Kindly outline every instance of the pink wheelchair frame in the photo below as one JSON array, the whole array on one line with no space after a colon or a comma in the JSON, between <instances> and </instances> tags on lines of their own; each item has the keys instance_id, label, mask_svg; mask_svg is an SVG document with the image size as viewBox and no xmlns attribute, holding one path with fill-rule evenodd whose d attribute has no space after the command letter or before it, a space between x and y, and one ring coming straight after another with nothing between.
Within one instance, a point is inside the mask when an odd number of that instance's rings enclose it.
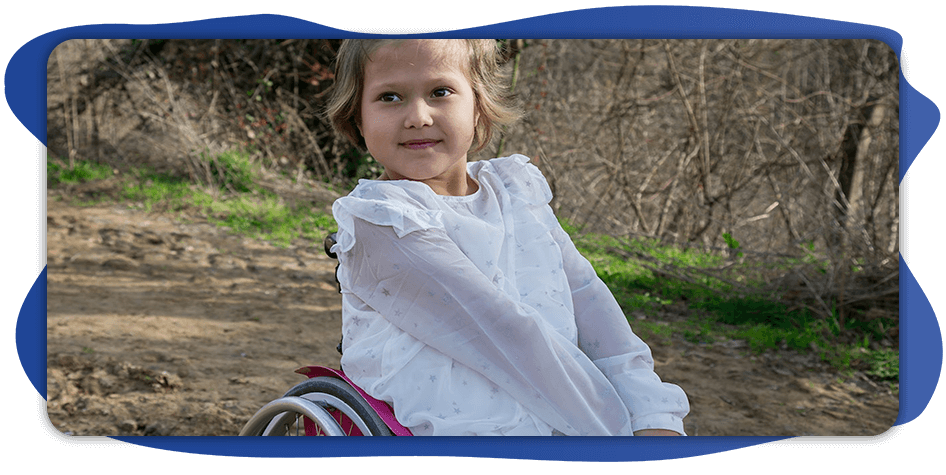
<instances>
[{"instance_id":1,"label":"pink wheelchair frame","mask_svg":"<svg viewBox=\"0 0 946 475\"><path fill-rule=\"evenodd\" d=\"M365 401L391 432L391 435L400 436L412 436L413 434L396 420L392 407L386 402L373 398L352 382L342 371L320 366L306 366L295 371L310 378L323 377L334 377L342 379L352 387ZM339 412L340 416L338 420L344 430L349 431L348 435L363 435L361 431L350 418L345 417ZM305 427L306 435L317 435L315 425L309 421Z\"/></svg>"}]
</instances>

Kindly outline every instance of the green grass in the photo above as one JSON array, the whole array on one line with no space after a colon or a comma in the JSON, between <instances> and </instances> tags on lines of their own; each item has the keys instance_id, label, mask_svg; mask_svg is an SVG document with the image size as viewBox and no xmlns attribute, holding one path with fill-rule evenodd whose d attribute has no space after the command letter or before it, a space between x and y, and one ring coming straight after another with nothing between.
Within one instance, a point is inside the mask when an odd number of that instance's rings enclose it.
<instances>
[{"instance_id":1,"label":"green grass","mask_svg":"<svg viewBox=\"0 0 946 475\"><path fill-rule=\"evenodd\" d=\"M286 246L299 238L320 244L326 233L334 230L336 225L332 216L319 210L301 208L293 209L285 205L276 195L257 186L258 172L246 153L228 152L215 157L201 156L210 166L216 181L213 188L193 183L186 178L158 172L144 168L137 168L123 174L119 199L131 202L135 206L150 212L156 210L181 213L182 219L186 211L192 214L196 211L207 216L208 221L228 228L235 233L269 241L278 246ZM50 185L77 180L91 181L113 175L110 169L86 162L78 162L73 170L57 161L48 161L49 177L56 176L56 181L50 180Z\"/></svg>"},{"instance_id":2,"label":"green grass","mask_svg":"<svg viewBox=\"0 0 946 475\"><path fill-rule=\"evenodd\" d=\"M270 240L278 245L288 245L295 239L301 238L314 242L321 242L325 234L336 227L335 221L330 215L303 209L292 210L283 204L274 196L253 197L237 196L229 199L210 203L210 221L228 227L238 233L257 238Z\"/></svg>"},{"instance_id":3,"label":"green grass","mask_svg":"<svg viewBox=\"0 0 946 475\"><path fill-rule=\"evenodd\" d=\"M83 161L76 161L74 167L70 168L65 160L51 159L47 159L47 182L49 187L53 187L63 183L81 183L109 178L113 175L112 171L109 167L91 162Z\"/></svg>"},{"instance_id":4,"label":"green grass","mask_svg":"<svg viewBox=\"0 0 946 475\"><path fill-rule=\"evenodd\" d=\"M121 198L139 203L146 211L152 211L156 205L170 211L179 211L209 201L202 199L206 193L200 190L183 178L142 169L133 170L132 179L127 179L123 184Z\"/></svg>"},{"instance_id":5,"label":"green grass","mask_svg":"<svg viewBox=\"0 0 946 475\"><path fill-rule=\"evenodd\" d=\"M255 184L259 174L251 162L247 153L235 151L228 151L215 156L205 153L200 153L200 159L207 163L212 178L221 190L229 190L239 193L250 192L257 188Z\"/></svg>"},{"instance_id":6,"label":"green grass","mask_svg":"<svg viewBox=\"0 0 946 475\"><path fill-rule=\"evenodd\" d=\"M870 353L868 357L870 368L866 373L879 379L892 380L896 380L899 376L899 352L891 349L885 349L876 351Z\"/></svg>"},{"instance_id":7,"label":"green grass","mask_svg":"<svg viewBox=\"0 0 946 475\"><path fill-rule=\"evenodd\" d=\"M799 352L816 351L822 359L842 371L867 367L866 373L878 379L898 379L899 352L891 349L871 350L870 341L881 341L885 332L884 322L849 319L844 329L862 338L854 344L838 344L840 329L836 312L828 319L815 316L804 309L790 309L776 296L758 292L746 293L733 285L737 281L740 288L760 289L769 270L757 264L743 263L729 269L725 279L713 277L711 270L721 267L727 260L727 255L672 246L650 239L639 239L627 242L607 236L581 233L581 229L562 221L563 227L573 238L580 252L592 263L598 274L611 290L627 315L644 315L645 319L632 320L631 325L644 336L667 340L670 334L677 334L692 342L711 343L720 339L744 339L752 352L758 352L786 347ZM776 264L782 271L798 266L823 268L823 262L809 252L802 259L786 259ZM685 312L689 316L682 321L655 323L648 319L662 311ZM724 238L731 253L738 256L739 243L728 234ZM688 270L684 275L672 275L681 269Z\"/></svg>"}]
</instances>

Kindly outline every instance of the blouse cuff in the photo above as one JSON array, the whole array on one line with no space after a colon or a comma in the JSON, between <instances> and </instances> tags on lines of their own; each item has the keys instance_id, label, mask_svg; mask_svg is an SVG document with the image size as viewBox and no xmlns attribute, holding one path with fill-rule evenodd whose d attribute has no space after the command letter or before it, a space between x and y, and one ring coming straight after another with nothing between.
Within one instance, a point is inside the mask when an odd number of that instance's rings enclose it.
<instances>
[{"instance_id":1,"label":"blouse cuff","mask_svg":"<svg viewBox=\"0 0 946 475\"><path fill-rule=\"evenodd\" d=\"M653 371L653 364L650 358L635 357L631 355L619 355L611 357L598 359L593 362L614 386L628 410L631 418L632 431L647 429L665 429L674 431L684 435L683 419L689 411L689 404L685 393L677 385L662 382Z\"/></svg>"},{"instance_id":2,"label":"blouse cuff","mask_svg":"<svg viewBox=\"0 0 946 475\"><path fill-rule=\"evenodd\" d=\"M670 430L678 433L683 436L685 436L683 420L672 414L651 414L635 419L632 423L632 432L648 429L661 429Z\"/></svg>"}]
</instances>

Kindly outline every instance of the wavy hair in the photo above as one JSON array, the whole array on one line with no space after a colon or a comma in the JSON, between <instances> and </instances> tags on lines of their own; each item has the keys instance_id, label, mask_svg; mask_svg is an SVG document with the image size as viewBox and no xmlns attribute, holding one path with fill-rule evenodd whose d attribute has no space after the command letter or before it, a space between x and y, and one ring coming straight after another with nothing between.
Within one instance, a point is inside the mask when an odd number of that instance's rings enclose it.
<instances>
[{"instance_id":1,"label":"wavy hair","mask_svg":"<svg viewBox=\"0 0 946 475\"><path fill-rule=\"evenodd\" d=\"M462 41L469 55L467 63L469 67L467 75L475 95L475 106L480 118L475 127L471 151L475 153L489 144L497 128L513 123L520 117L521 113L508 89L506 79L501 70L499 47L495 39L466 39ZM405 40L383 39L347 39L342 42L337 55L335 69L335 81L331 89L324 113L334 130L348 139L363 150L367 149L365 141L359 130L361 102L364 84L364 71L371 54L381 46Z\"/></svg>"}]
</instances>

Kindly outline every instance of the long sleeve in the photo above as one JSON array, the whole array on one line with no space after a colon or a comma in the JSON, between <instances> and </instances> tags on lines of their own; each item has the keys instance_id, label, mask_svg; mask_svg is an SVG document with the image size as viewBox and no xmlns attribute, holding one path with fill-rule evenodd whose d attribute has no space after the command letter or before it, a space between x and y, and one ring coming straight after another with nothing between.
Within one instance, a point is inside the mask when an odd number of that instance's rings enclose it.
<instances>
[{"instance_id":1,"label":"long sleeve","mask_svg":"<svg viewBox=\"0 0 946 475\"><path fill-rule=\"evenodd\" d=\"M557 222L550 223L553 237L562 249L563 264L572 294L580 347L613 384L628 409L634 431L655 428L672 430L684 435L683 419L689 411L687 398L682 389L675 385L662 382L654 371L654 363L650 349L631 329L622 310L607 287L596 274L592 266L577 250L569 237Z\"/></svg>"},{"instance_id":2,"label":"long sleeve","mask_svg":"<svg viewBox=\"0 0 946 475\"><path fill-rule=\"evenodd\" d=\"M547 324L534 308L523 304L505 292L471 262L442 229L416 229L399 237L393 227L373 224L357 218L351 221L353 236L339 235L340 242L350 249L339 256L342 265L339 277L345 292L350 292L396 327L460 363L479 372L553 427L568 435L630 435L630 421L620 395L593 362L570 341Z\"/></svg>"}]
</instances>

